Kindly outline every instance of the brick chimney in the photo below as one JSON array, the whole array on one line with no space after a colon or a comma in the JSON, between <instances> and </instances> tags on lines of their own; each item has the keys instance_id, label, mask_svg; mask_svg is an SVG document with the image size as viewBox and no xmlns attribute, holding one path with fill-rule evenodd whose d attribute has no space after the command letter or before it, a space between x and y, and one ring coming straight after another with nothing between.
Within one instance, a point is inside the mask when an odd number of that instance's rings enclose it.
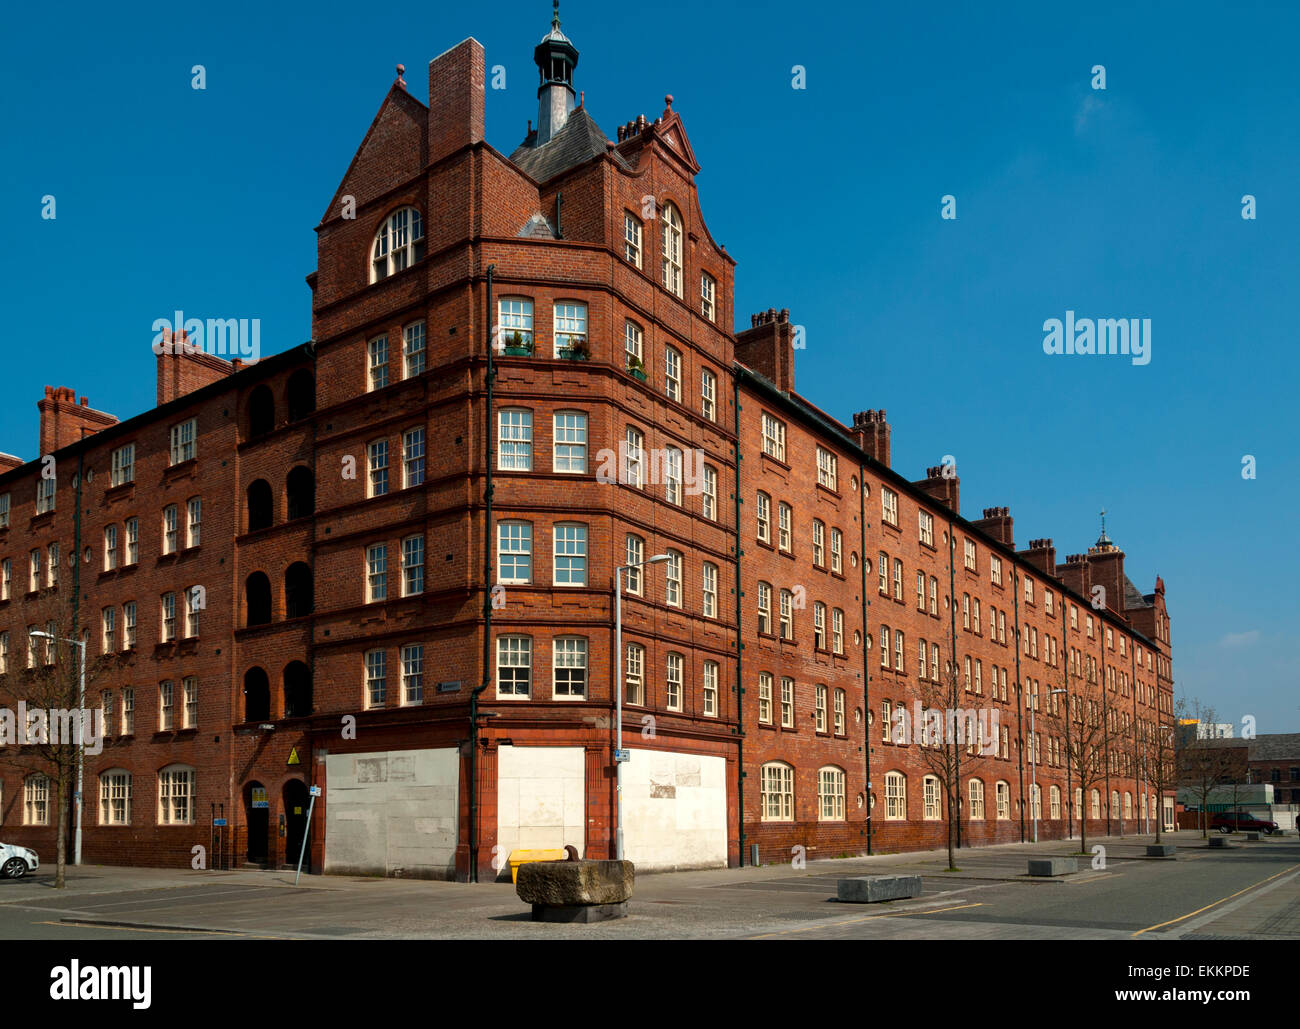
<instances>
[{"instance_id":1,"label":"brick chimney","mask_svg":"<svg viewBox=\"0 0 1300 1029\"><path fill-rule=\"evenodd\" d=\"M751 316L751 328L736 334L735 358L768 379L784 392L794 391L793 327L789 320L789 309L767 311Z\"/></svg>"},{"instance_id":2,"label":"brick chimney","mask_svg":"<svg viewBox=\"0 0 1300 1029\"><path fill-rule=\"evenodd\" d=\"M1067 555L1065 564L1058 565L1056 573L1058 578L1068 587L1081 595L1087 600L1091 600L1089 567L1086 555L1082 554Z\"/></svg>"},{"instance_id":3,"label":"brick chimney","mask_svg":"<svg viewBox=\"0 0 1300 1029\"><path fill-rule=\"evenodd\" d=\"M1009 513L1009 507L994 507L983 509L983 518L974 522L975 526L1001 542L1005 545L1014 549L1013 528L1013 520Z\"/></svg>"},{"instance_id":4,"label":"brick chimney","mask_svg":"<svg viewBox=\"0 0 1300 1029\"><path fill-rule=\"evenodd\" d=\"M482 45L471 37L435 58L429 63L428 124L428 147L427 164L432 164L468 145L478 143L484 140L485 82L485 55Z\"/></svg>"},{"instance_id":5,"label":"brick chimney","mask_svg":"<svg viewBox=\"0 0 1300 1029\"><path fill-rule=\"evenodd\" d=\"M162 352L157 354L156 379L156 403L160 406L189 393L193 392L238 370L242 363L237 358L234 363L188 346L186 332L182 330L163 342Z\"/></svg>"},{"instance_id":6,"label":"brick chimney","mask_svg":"<svg viewBox=\"0 0 1300 1029\"><path fill-rule=\"evenodd\" d=\"M1087 556L1090 580L1090 590L1100 584L1105 590L1105 606L1123 616L1125 594L1124 553L1104 535L1097 545L1089 549ZM1087 598L1092 599L1090 592Z\"/></svg>"},{"instance_id":7,"label":"brick chimney","mask_svg":"<svg viewBox=\"0 0 1300 1029\"><path fill-rule=\"evenodd\" d=\"M960 478L954 474L948 479L942 474L945 467L952 468L951 466L934 466L927 469L927 478L914 482L914 485L940 503L946 506L956 514L960 514L959 499Z\"/></svg>"},{"instance_id":8,"label":"brick chimney","mask_svg":"<svg viewBox=\"0 0 1300 1029\"><path fill-rule=\"evenodd\" d=\"M1032 539L1029 544L1029 550L1017 552L1017 556L1046 575L1056 577L1058 573L1056 562L1056 552L1052 539L1048 538Z\"/></svg>"},{"instance_id":9,"label":"brick chimney","mask_svg":"<svg viewBox=\"0 0 1300 1029\"><path fill-rule=\"evenodd\" d=\"M75 391L67 387L52 387L47 385L44 389L44 397L37 403L40 414L40 455L47 455L78 441L86 434L97 432L119 421L114 415L88 408L88 398L82 396L78 405Z\"/></svg>"},{"instance_id":10,"label":"brick chimney","mask_svg":"<svg viewBox=\"0 0 1300 1029\"><path fill-rule=\"evenodd\" d=\"M884 409L863 411L854 414L851 433L861 447L875 460L890 467L891 439L891 431Z\"/></svg>"}]
</instances>

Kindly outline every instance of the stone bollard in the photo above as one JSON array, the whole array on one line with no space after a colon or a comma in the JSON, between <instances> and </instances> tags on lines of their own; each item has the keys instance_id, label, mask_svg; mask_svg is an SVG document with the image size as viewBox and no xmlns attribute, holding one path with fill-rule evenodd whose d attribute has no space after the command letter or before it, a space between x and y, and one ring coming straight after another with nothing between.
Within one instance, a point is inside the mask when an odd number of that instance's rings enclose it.
<instances>
[{"instance_id":1,"label":"stone bollard","mask_svg":"<svg viewBox=\"0 0 1300 1029\"><path fill-rule=\"evenodd\" d=\"M1078 872L1078 859L1066 857L1049 857L1047 858L1032 858L1028 860L1028 875L1036 877L1051 877Z\"/></svg>"},{"instance_id":2,"label":"stone bollard","mask_svg":"<svg viewBox=\"0 0 1300 1029\"><path fill-rule=\"evenodd\" d=\"M1163 858L1170 857L1176 857L1176 846L1171 844L1152 844L1146 846L1146 856Z\"/></svg>"},{"instance_id":3,"label":"stone bollard","mask_svg":"<svg viewBox=\"0 0 1300 1029\"><path fill-rule=\"evenodd\" d=\"M605 860L558 861L532 862L519 867L516 889L520 899L532 906L532 921L588 923L627 916L627 903L633 892L634 880L634 865L631 861Z\"/></svg>"},{"instance_id":4,"label":"stone bollard","mask_svg":"<svg viewBox=\"0 0 1300 1029\"><path fill-rule=\"evenodd\" d=\"M1229 844L1228 837L1221 835L1216 836L1211 836L1208 840L1208 847L1216 849L1229 849Z\"/></svg>"},{"instance_id":5,"label":"stone bollard","mask_svg":"<svg viewBox=\"0 0 1300 1029\"><path fill-rule=\"evenodd\" d=\"M872 903L920 896L922 891L921 876L891 875L879 875L847 878L837 880L837 900L841 902L858 903Z\"/></svg>"}]
</instances>

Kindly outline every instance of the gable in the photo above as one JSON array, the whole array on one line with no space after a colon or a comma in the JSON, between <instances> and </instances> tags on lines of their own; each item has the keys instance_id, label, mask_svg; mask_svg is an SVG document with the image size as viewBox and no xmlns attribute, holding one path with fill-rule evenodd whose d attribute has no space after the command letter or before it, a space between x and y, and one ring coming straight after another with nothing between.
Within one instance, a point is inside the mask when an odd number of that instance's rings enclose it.
<instances>
[{"instance_id":1,"label":"gable","mask_svg":"<svg viewBox=\"0 0 1300 1029\"><path fill-rule=\"evenodd\" d=\"M353 196L357 210L422 173L424 167L425 135L427 128L427 108L396 84L384 100L321 220L321 226L342 216L342 197Z\"/></svg>"}]
</instances>

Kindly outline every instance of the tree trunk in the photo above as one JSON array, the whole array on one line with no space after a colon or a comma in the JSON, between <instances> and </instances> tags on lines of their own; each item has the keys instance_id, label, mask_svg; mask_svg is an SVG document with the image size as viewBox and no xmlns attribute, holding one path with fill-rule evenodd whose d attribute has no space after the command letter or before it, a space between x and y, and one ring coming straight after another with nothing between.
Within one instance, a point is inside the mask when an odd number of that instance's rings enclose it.
<instances>
[{"instance_id":1,"label":"tree trunk","mask_svg":"<svg viewBox=\"0 0 1300 1029\"><path fill-rule=\"evenodd\" d=\"M67 775L65 769L60 767L56 780L58 826L57 831L55 888L60 889L65 888L67 836L67 825L71 808L69 792L67 788Z\"/></svg>"},{"instance_id":2,"label":"tree trunk","mask_svg":"<svg viewBox=\"0 0 1300 1029\"><path fill-rule=\"evenodd\" d=\"M947 835L948 855L948 871L956 871L955 853L956 806L950 789L947 793L948 815L948 831Z\"/></svg>"}]
</instances>

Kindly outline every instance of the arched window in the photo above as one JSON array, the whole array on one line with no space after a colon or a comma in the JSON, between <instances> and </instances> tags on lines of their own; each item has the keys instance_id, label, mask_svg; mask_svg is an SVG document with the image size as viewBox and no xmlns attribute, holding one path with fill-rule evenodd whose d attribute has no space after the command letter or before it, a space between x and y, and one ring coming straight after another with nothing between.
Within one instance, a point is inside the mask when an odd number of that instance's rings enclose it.
<instances>
[{"instance_id":1,"label":"arched window","mask_svg":"<svg viewBox=\"0 0 1300 1029\"><path fill-rule=\"evenodd\" d=\"M372 252L370 282L374 283L408 267L423 258L425 249L422 219L420 213L414 207L402 207L389 214L380 225L375 237Z\"/></svg>"},{"instance_id":2,"label":"arched window","mask_svg":"<svg viewBox=\"0 0 1300 1029\"><path fill-rule=\"evenodd\" d=\"M662 260L661 265L663 286L680 299L683 295L682 242L682 220L677 208L671 203L666 203L662 210Z\"/></svg>"},{"instance_id":3,"label":"arched window","mask_svg":"<svg viewBox=\"0 0 1300 1029\"><path fill-rule=\"evenodd\" d=\"M845 772L836 766L825 766L818 770L819 821L845 821Z\"/></svg>"},{"instance_id":4,"label":"arched window","mask_svg":"<svg viewBox=\"0 0 1300 1029\"><path fill-rule=\"evenodd\" d=\"M193 824L195 820L196 797L195 793L196 779L194 767L173 763L158 772L159 791L158 796L158 825L184 825Z\"/></svg>"},{"instance_id":5,"label":"arched window","mask_svg":"<svg viewBox=\"0 0 1300 1029\"><path fill-rule=\"evenodd\" d=\"M1132 819L1132 794L1126 790L1123 796L1123 819Z\"/></svg>"},{"instance_id":6,"label":"arched window","mask_svg":"<svg viewBox=\"0 0 1300 1029\"><path fill-rule=\"evenodd\" d=\"M263 572L257 571L247 577L245 587L245 599L246 627L267 624L271 621L271 589L268 577Z\"/></svg>"},{"instance_id":7,"label":"arched window","mask_svg":"<svg viewBox=\"0 0 1300 1029\"><path fill-rule=\"evenodd\" d=\"M926 775L923 779L923 817L927 820L938 820L942 818L941 792L939 779L932 775Z\"/></svg>"},{"instance_id":8,"label":"arched window","mask_svg":"<svg viewBox=\"0 0 1300 1029\"><path fill-rule=\"evenodd\" d=\"M49 825L49 804L50 780L43 774L38 773L28 776L24 782L23 825Z\"/></svg>"},{"instance_id":9,"label":"arched window","mask_svg":"<svg viewBox=\"0 0 1300 1029\"><path fill-rule=\"evenodd\" d=\"M645 702L644 679L645 648L639 644L629 643L626 647L624 666L625 690L625 704L642 706Z\"/></svg>"},{"instance_id":10,"label":"arched window","mask_svg":"<svg viewBox=\"0 0 1300 1029\"><path fill-rule=\"evenodd\" d=\"M889 772L885 777L886 820L905 820L907 812L906 787L906 777L900 772Z\"/></svg>"},{"instance_id":11,"label":"arched window","mask_svg":"<svg viewBox=\"0 0 1300 1029\"><path fill-rule=\"evenodd\" d=\"M1030 805L1032 818L1041 818L1041 789L1040 785L1035 783L1030 785Z\"/></svg>"},{"instance_id":12,"label":"arched window","mask_svg":"<svg viewBox=\"0 0 1300 1029\"><path fill-rule=\"evenodd\" d=\"M998 781L995 785L996 811L997 820L1005 820L1010 818L1010 788L1008 783L1004 781Z\"/></svg>"},{"instance_id":13,"label":"arched window","mask_svg":"<svg viewBox=\"0 0 1300 1029\"><path fill-rule=\"evenodd\" d=\"M294 661L286 665L283 672L284 717L288 718L309 716L312 712L312 679L311 672L307 665L300 661Z\"/></svg>"},{"instance_id":14,"label":"arched window","mask_svg":"<svg viewBox=\"0 0 1300 1029\"><path fill-rule=\"evenodd\" d=\"M1089 817L1096 819L1100 819L1100 795L1099 790L1093 788L1090 793L1090 812Z\"/></svg>"},{"instance_id":15,"label":"arched window","mask_svg":"<svg viewBox=\"0 0 1300 1029\"><path fill-rule=\"evenodd\" d=\"M298 369L289 378L286 391L288 421L293 422L305 418L314 412L316 403L314 376L307 369Z\"/></svg>"},{"instance_id":16,"label":"arched window","mask_svg":"<svg viewBox=\"0 0 1300 1029\"><path fill-rule=\"evenodd\" d=\"M794 796L793 777L793 768L783 762L770 762L761 767L761 808L763 821L793 821Z\"/></svg>"},{"instance_id":17,"label":"arched window","mask_svg":"<svg viewBox=\"0 0 1300 1029\"><path fill-rule=\"evenodd\" d=\"M248 402L248 428L249 438L253 439L273 431L275 420L274 399L270 387L261 383L250 392Z\"/></svg>"},{"instance_id":18,"label":"arched window","mask_svg":"<svg viewBox=\"0 0 1300 1029\"><path fill-rule=\"evenodd\" d=\"M968 782L968 817L972 820L983 820L985 816L984 799L984 785L981 779L973 778Z\"/></svg>"},{"instance_id":19,"label":"arched window","mask_svg":"<svg viewBox=\"0 0 1300 1029\"><path fill-rule=\"evenodd\" d=\"M498 351L508 356L529 356L533 350L534 317L533 302L531 298L506 296L498 300Z\"/></svg>"},{"instance_id":20,"label":"arched window","mask_svg":"<svg viewBox=\"0 0 1300 1029\"><path fill-rule=\"evenodd\" d=\"M296 561L285 571L286 618L302 617L311 614L314 609L312 571L306 563Z\"/></svg>"},{"instance_id":21,"label":"arched window","mask_svg":"<svg viewBox=\"0 0 1300 1029\"><path fill-rule=\"evenodd\" d=\"M245 673L243 689L244 697L244 720L248 722L269 720L270 716L270 701L269 680L266 672L260 667L254 666Z\"/></svg>"},{"instance_id":22,"label":"arched window","mask_svg":"<svg viewBox=\"0 0 1300 1029\"><path fill-rule=\"evenodd\" d=\"M1061 791L1059 786L1051 785L1049 793L1049 816L1051 820L1059 820L1061 817Z\"/></svg>"},{"instance_id":23,"label":"arched window","mask_svg":"<svg viewBox=\"0 0 1300 1029\"><path fill-rule=\"evenodd\" d=\"M287 505L287 520L310 516L314 511L315 500L314 477L310 469L302 465L292 468L286 479Z\"/></svg>"},{"instance_id":24,"label":"arched window","mask_svg":"<svg viewBox=\"0 0 1300 1029\"><path fill-rule=\"evenodd\" d=\"M247 492L247 502L248 532L271 527L273 520L273 510L272 491L270 485L266 480L258 479L249 485Z\"/></svg>"},{"instance_id":25,"label":"arched window","mask_svg":"<svg viewBox=\"0 0 1300 1029\"><path fill-rule=\"evenodd\" d=\"M131 821L131 808L132 778L130 773L123 769L117 768L102 772L99 776L100 811L99 824L103 826L118 825L129 825Z\"/></svg>"}]
</instances>

